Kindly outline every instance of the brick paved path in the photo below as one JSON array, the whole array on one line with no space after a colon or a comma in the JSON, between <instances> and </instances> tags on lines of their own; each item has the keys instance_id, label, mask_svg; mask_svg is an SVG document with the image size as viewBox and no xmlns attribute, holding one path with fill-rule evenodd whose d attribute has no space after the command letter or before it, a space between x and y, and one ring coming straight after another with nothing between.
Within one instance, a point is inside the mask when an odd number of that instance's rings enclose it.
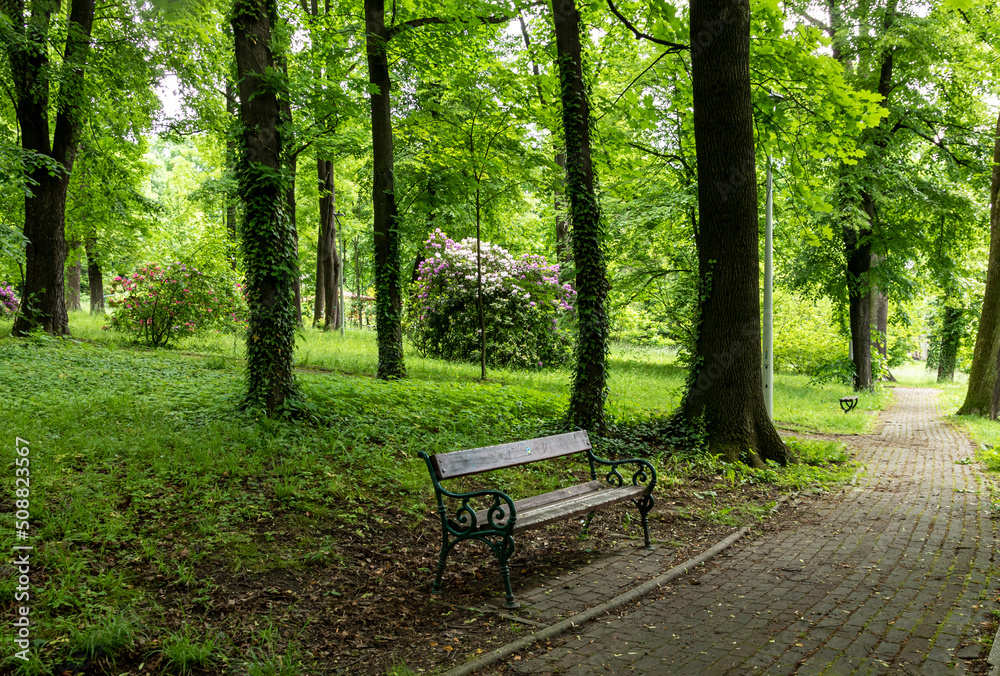
<instances>
[{"instance_id":1,"label":"brick paved path","mask_svg":"<svg viewBox=\"0 0 1000 676\"><path fill-rule=\"evenodd\" d=\"M965 674L968 658L977 656L979 650L959 647L989 612L982 600L998 581L990 579L994 543L988 496L983 495L973 467L955 463L974 454L971 442L939 421L934 390L898 388L894 405L883 414L878 430L872 435L850 438L854 453L868 467L853 487L814 502L806 514L784 530L733 548L697 575L682 579L636 607L581 627L581 633L541 658L506 664L520 673L591 674L595 673L706 674ZM551 604L559 604L560 588L545 590ZM595 579L607 578L608 570L596 572Z\"/></svg>"}]
</instances>

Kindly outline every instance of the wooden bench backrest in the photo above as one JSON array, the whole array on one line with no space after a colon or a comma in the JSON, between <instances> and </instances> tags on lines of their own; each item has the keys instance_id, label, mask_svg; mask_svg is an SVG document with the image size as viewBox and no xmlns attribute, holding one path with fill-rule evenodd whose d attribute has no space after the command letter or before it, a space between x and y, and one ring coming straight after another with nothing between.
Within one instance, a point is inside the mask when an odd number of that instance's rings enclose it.
<instances>
[{"instance_id":1,"label":"wooden bench backrest","mask_svg":"<svg viewBox=\"0 0 1000 676\"><path fill-rule=\"evenodd\" d=\"M440 479L456 478L497 469L521 465L541 460L554 458L587 450L591 447L586 430L530 440L434 455L432 461Z\"/></svg>"}]
</instances>

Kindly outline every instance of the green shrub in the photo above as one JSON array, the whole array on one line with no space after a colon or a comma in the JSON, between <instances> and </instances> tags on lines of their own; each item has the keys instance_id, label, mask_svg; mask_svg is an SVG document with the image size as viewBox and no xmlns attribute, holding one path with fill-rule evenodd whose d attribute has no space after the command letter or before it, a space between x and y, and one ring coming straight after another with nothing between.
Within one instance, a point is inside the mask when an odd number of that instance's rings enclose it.
<instances>
[{"instance_id":1,"label":"green shrub","mask_svg":"<svg viewBox=\"0 0 1000 676\"><path fill-rule=\"evenodd\" d=\"M849 460L849 455L844 444L836 441L816 440L802 440L795 438L788 438L786 443L799 463L817 467L843 464Z\"/></svg>"},{"instance_id":2,"label":"green shrub","mask_svg":"<svg viewBox=\"0 0 1000 676\"><path fill-rule=\"evenodd\" d=\"M493 366L532 368L564 364L570 356L571 338L566 327L575 293L569 284L558 284L559 266L548 264L543 256L527 255L516 258L500 247L481 241L483 303L486 337L486 362ZM479 361L480 342L477 293L476 242L472 237L456 243L438 228L426 242L426 258L418 268L419 275L407 310L406 329L419 354L454 361Z\"/></svg>"},{"instance_id":3,"label":"green shrub","mask_svg":"<svg viewBox=\"0 0 1000 676\"><path fill-rule=\"evenodd\" d=\"M215 329L228 332L245 329L247 312L246 302L239 284L221 277L212 279L195 268L179 262L164 265L148 265L129 276L116 276L112 282L112 294L107 301L113 312L108 328L128 334L133 339L153 347L166 346L202 329Z\"/></svg>"}]
</instances>

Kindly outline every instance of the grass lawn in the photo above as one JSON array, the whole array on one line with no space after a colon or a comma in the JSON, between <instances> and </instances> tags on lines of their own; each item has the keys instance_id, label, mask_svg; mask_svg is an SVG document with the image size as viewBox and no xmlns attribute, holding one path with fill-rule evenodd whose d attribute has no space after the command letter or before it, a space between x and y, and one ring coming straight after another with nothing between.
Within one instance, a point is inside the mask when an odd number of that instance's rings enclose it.
<instances>
[{"instance_id":1,"label":"grass lawn","mask_svg":"<svg viewBox=\"0 0 1000 676\"><path fill-rule=\"evenodd\" d=\"M223 335L189 341L175 350L149 350L123 344L86 313L71 314L72 339L0 338L0 388L6 405L0 428L9 448L22 438L30 450L30 601L32 627L30 661L17 660L8 638L0 662L2 673L47 674L93 662L91 674L241 674L410 673L409 667L431 670L454 659L419 630L462 615L479 628L455 648L469 655L504 641L510 624L441 603L479 604L499 593L494 562L472 549L454 561L461 578L484 581L436 598L427 593L438 533L428 518L433 497L426 469L414 453L454 450L538 436L563 413L568 399L568 371L491 372L489 382L478 383L478 367L407 356L408 379L392 383L376 382L374 334L351 330L345 336L302 330L297 356L310 419L295 421L253 419L236 409L243 384L240 344ZM821 487L851 473L839 447L805 443L800 451L811 463L783 469L729 468L710 458L655 457L660 477L654 534L664 546L681 548L685 537L759 520L782 491ZM667 351L614 348L609 412L624 426L668 413L679 402L684 374ZM774 395L778 426L797 432L852 433L864 431L888 395L864 395L858 410L845 416L836 404L845 386L809 386L803 376L778 376ZM611 517L589 538L580 539L578 524L557 526L519 547L517 586L604 552L615 538L634 538L634 524ZM553 487L575 470L564 462L491 474L484 481L521 497ZM8 618L21 604L15 567L0 564L0 605ZM0 548L23 544L9 527L0 531ZM7 454L6 472L13 487L15 453ZM11 524L16 506L10 499L3 506Z\"/></svg>"}]
</instances>

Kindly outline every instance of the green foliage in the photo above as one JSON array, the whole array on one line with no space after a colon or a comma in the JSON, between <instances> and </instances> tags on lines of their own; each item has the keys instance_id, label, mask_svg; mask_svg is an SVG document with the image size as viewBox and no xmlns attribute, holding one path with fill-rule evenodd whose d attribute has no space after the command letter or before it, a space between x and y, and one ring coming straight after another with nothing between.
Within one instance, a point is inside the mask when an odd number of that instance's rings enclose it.
<instances>
[{"instance_id":1,"label":"green foliage","mask_svg":"<svg viewBox=\"0 0 1000 676\"><path fill-rule=\"evenodd\" d=\"M216 649L215 641L210 638L201 641L197 640L186 631L183 633L175 634L166 639L161 651L166 672L180 676L188 676L194 673L194 668L205 668L211 666L216 660L213 654Z\"/></svg>"},{"instance_id":2,"label":"green foliage","mask_svg":"<svg viewBox=\"0 0 1000 676\"><path fill-rule=\"evenodd\" d=\"M130 276L116 276L111 283L113 296L108 299L108 304L114 311L108 327L151 347L167 346L197 332L212 329L233 333L245 330L247 323L247 309L241 285L226 277L210 278L196 268L180 262L173 262L162 266L154 264L144 266Z\"/></svg>"},{"instance_id":3,"label":"green foliage","mask_svg":"<svg viewBox=\"0 0 1000 676\"><path fill-rule=\"evenodd\" d=\"M808 300L780 287L775 290L774 299L774 367L776 372L815 374L826 372L831 368L831 355L846 354L846 341L831 324L832 303L827 299ZM823 377L819 377L817 382L827 382Z\"/></svg>"},{"instance_id":4,"label":"green foliage","mask_svg":"<svg viewBox=\"0 0 1000 676\"><path fill-rule=\"evenodd\" d=\"M568 360L571 338L564 325L575 293L570 285L558 283L559 265L548 265L544 257L528 255L516 258L502 248L483 242L479 244L482 262L483 304L486 323L486 358L489 365L525 368L540 368L564 364ZM408 309L406 329L420 355L458 361L478 360L480 340L476 307L477 289L476 242L472 238L456 243L438 228L426 242L426 259L420 264Z\"/></svg>"},{"instance_id":5,"label":"green foliage","mask_svg":"<svg viewBox=\"0 0 1000 676\"><path fill-rule=\"evenodd\" d=\"M977 458L985 467L988 471L995 472L1000 472L1000 450L992 446L985 444L980 444L979 448L976 453Z\"/></svg>"},{"instance_id":6,"label":"green foliage","mask_svg":"<svg viewBox=\"0 0 1000 676\"><path fill-rule=\"evenodd\" d=\"M797 461L812 466L840 465L847 462L850 457L843 443L834 441L799 439L794 437L785 440Z\"/></svg>"}]
</instances>

